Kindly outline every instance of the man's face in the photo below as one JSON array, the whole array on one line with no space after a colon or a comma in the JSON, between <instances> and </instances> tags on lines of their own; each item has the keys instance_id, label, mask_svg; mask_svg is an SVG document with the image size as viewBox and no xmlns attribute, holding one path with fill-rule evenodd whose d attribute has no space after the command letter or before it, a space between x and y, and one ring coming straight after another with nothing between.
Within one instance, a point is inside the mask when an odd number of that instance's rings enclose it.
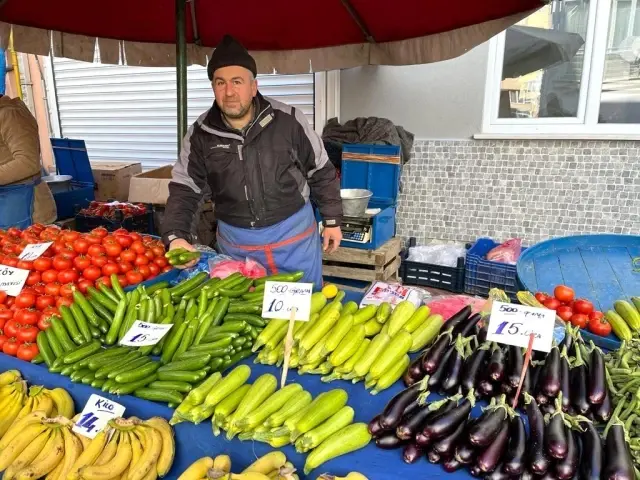
<instances>
[{"instance_id":1,"label":"man's face","mask_svg":"<svg viewBox=\"0 0 640 480\"><path fill-rule=\"evenodd\" d=\"M257 92L257 80L253 78L253 74L244 67L236 66L228 66L216 70L212 81L216 102L224 114L231 119L241 119L248 115L250 111L253 99Z\"/></svg>"}]
</instances>

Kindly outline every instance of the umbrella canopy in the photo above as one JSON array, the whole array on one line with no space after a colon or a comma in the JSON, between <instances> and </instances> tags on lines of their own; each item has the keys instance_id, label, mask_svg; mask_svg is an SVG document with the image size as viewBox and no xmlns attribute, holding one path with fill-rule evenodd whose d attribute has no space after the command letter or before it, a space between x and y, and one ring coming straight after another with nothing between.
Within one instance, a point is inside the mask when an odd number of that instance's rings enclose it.
<instances>
[{"instance_id":1,"label":"umbrella canopy","mask_svg":"<svg viewBox=\"0 0 640 480\"><path fill-rule=\"evenodd\" d=\"M456 2L440 2L420 0L279 0L246 0L233 6L233 2L216 0L188 0L186 8L186 32L188 63L203 64L208 53L227 32L243 43L256 58L261 73L297 73L345 68L362 65L396 65L426 63L448 59L460 55L517 22L545 4L545 0L460 0ZM81 0L0 0L0 20L12 25L16 50L31 53L46 53L51 40L56 55L91 61L97 37L102 63L117 63L124 51L128 65L175 65L176 23L176 0L112 0L105 2Z\"/></svg>"},{"instance_id":2,"label":"umbrella canopy","mask_svg":"<svg viewBox=\"0 0 640 480\"><path fill-rule=\"evenodd\" d=\"M516 78L526 74L557 65L571 60L584 44L584 40L582 36L576 33L566 32L527 26L516 25L508 28L506 32L503 73L502 78Z\"/></svg>"}]
</instances>

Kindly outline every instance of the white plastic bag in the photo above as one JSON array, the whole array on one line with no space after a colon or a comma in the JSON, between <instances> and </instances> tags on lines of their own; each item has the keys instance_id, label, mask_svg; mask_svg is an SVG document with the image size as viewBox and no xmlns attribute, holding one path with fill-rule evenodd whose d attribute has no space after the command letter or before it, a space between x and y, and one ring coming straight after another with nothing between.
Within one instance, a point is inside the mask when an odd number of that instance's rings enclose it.
<instances>
[{"instance_id":1,"label":"white plastic bag","mask_svg":"<svg viewBox=\"0 0 640 480\"><path fill-rule=\"evenodd\" d=\"M423 263L428 263L442 266L453 267L457 266L458 257L465 257L466 253L464 246L451 244L433 244L435 245L430 245L411 247L409 249L408 261L413 261Z\"/></svg>"},{"instance_id":2,"label":"white plastic bag","mask_svg":"<svg viewBox=\"0 0 640 480\"><path fill-rule=\"evenodd\" d=\"M400 302L404 300L412 301L416 308L420 306L425 298L430 298L429 294L422 290L401 285L402 284L389 284L379 281L375 281L367 291L360 303L360 308L369 305L379 305L387 301L393 308Z\"/></svg>"}]
</instances>

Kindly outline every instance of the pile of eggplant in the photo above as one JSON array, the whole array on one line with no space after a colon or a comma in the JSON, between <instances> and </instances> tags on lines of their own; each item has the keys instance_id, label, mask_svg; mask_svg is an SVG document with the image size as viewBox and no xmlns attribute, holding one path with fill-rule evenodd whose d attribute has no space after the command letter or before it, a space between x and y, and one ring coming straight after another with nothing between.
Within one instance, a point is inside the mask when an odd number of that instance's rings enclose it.
<instances>
[{"instance_id":1,"label":"pile of eggplant","mask_svg":"<svg viewBox=\"0 0 640 480\"><path fill-rule=\"evenodd\" d=\"M628 444L625 439L625 426L616 419L612 420L605 431L606 440L605 444L591 421L585 417L567 415L561 409L561 394L556 403L556 410L545 419L534 397L525 393L525 407L529 430L528 436L524 419L506 403L505 394L497 401L494 397L479 418L469 417L475 401L473 389L464 397L459 394L435 402L423 403L425 396L425 383L419 382L407 388L392 398L383 411L370 422L369 429L378 447L384 449L402 449L405 463L414 463L425 457L430 463L440 463L445 471L452 472L465 468L474 476L492 480L530 479L589 480L634 480L635 474Z\"/></svg>"}]
</instances>

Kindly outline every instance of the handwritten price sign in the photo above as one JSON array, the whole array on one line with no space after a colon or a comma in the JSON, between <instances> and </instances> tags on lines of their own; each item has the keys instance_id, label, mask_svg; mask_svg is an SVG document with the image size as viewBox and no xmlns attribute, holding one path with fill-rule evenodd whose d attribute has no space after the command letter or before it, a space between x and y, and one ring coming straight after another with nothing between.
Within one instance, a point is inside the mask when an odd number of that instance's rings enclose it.
<instances>
[{"instance_id":1,"label":"handwritten price sign","mask_svg":"<svg viewBox=\"0 0 640 480\"><path fill-rule=\"evenodd\" d=\"M80 416L72 429L73 431L89 438L93 438L106 427L107 423L113 418L122 417L125 411L125 407L117 403L96 394L92 394L86 404Z\"/></svg>"},{"instance_id":2,"label":"handwritten price sign","mask_svg":"<svg viewBox=\"0 0 640 480\"><path fill-rule=\"evenodd\" d=\"M265 318L288 319L294 306L296 310L294 319L298 321L308 321L310 314L313 284L309 283L283 282L275 282L267 281L265 284L265 290L262 315Z\"/></svg>"},{"instance_id":3,"label":"handwritten price sign","mask_svg":"<svg viewBox=\"0 0 640 480\"><path fill-rule=\"evenodd\" d=\"M2 265L4 266L0 266L0 290L5 291L10 296L17 296L21 291L26 281L29 274L29 270L20 269Z\"/></svg>"},{"instance_id":4,"label":"handwritten price sign","mask_svg":"<svg viewBox=\"0 0 640 480\"><path fill-rule=\"evenodd\" d=\"M25 261L32 261L38 258L51 246L53 242L46 242L48 243L34 244L30 244L26 246L21 253L18 258Z\"/></svg>"},{"instance_id":5,"label":"handwritten price sign","mask_svg":"<svg viewBox=\"0 0 640 480\"><path fill-rule=\"evenodd\" d=\"M551 310L494 301L492 307L488 330L487 340L499 342L497 343L512 345L527 348L530 334L534 335L533 350L549 352L552 345L555 316L555 311Z\"/></svg>"},{"instance_id":6,"label":"handwritten price sign","mask_svg":"<svg viewBox=\"0 0 640 480\"><path fill-rule=\"evenodd\" d=\"M125 334L119 344L126 346L148 346L157 344L168 332L172 328L173 324L155 324L136 320L131 327Z\"/></svg>"}]
</instances>

